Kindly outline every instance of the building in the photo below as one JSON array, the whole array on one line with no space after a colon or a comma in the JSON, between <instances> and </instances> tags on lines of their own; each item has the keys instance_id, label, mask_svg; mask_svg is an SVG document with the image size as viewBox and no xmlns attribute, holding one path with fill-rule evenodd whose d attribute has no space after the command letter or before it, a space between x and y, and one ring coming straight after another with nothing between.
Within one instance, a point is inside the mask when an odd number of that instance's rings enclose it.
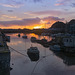
<instances>
[{"instance_id":1,"label":"building","mask_svg":"<svg viewBox=\"0 0 75 75\"><path fill-rule=\"evenodd\" d=\"M71 20L68 24L67 26L68 30L69 33L74 34L75 34L75 20Z\"/></svg>"}]
</instances>

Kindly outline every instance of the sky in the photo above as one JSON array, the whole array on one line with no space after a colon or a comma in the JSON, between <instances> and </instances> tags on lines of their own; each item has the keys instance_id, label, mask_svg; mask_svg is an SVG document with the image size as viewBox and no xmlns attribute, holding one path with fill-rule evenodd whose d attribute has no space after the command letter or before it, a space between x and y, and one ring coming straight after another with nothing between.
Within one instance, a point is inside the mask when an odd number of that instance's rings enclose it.
<instances>
[{"instance_id":1,"label":"sky","mask_svg":"<svg viewBox=\"0 0 75 75\"><path fill-rule=\"evenodd\" d=\"M15 29L22 28L20 29L26 28L30 29L37 28L47 28L51 27L51 25L57 21L60 21L65 23L67 20L68 22L72 19L75 19L75 0L0 0L0 28L5 29L3 28L7 29L10 28Z\"/></svg>"}]
</instances>

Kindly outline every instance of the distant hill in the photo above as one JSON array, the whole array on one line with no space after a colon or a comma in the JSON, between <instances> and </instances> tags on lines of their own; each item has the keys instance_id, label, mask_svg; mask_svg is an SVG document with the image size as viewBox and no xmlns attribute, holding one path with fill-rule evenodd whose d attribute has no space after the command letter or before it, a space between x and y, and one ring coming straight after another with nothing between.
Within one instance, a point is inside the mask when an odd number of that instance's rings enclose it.
<instances>
[{"instance_id":1,"label":"distant hill","mask_svg":"<svg viewBox=\"0 0 75 75\"><path fill-rule=\"evenodd\" d=\"M60 21L56 22L49 28L65 28L65 26L66 24L62 22L58 22Z\"/></svg>"},{"instance_id":2,"label":"distant hill","mask_svg":"<svg viewBox=\"0 0 75 75\"><path fill-rule=\"evenodd\" d=\"M64 32L75 33L75 19L72 19L72 20L66 23L64 23L59 21L54 23L49 29L50 30L52 30L50 31L55 33Z\"/></svg>"},{"instance_id":3,"label":"distant hill","mask_svg":"<svg viewBox=\"0 0 75 75\"><path fill-rule=\"evenodd\" d=\"M71 21L67 23L67 29L69 33L74 34L75 34L75 19L72 19Z\"/></svg>"},{"instance_id":4,"label":"distant hill","mask_svg":"<svg viewBox=\"0 0 75 75\"><path fill-rule=\"evenodd\" d=\"M72 19L69 23L68 21L68 25L70 25L75 24L75 19Z\"/></svg>"}]
</instances>

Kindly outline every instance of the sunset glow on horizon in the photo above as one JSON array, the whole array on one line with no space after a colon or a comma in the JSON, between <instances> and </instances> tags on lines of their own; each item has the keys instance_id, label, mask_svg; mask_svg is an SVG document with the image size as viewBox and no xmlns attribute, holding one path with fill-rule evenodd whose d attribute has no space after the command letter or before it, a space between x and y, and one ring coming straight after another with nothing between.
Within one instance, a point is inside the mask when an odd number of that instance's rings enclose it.
<instances>
[{"instance_id":1,"label":"sunset glow on horizon","mask_svg":"<svg viewBox=\"0 0 75 75\"><path fill-rule=\"evenodd\" d=\"M50 26L57 21L65 22L66 21L70 21L71 19L75 19L75 3L74 5L75 1L75 0L65 0L67 1L63 0L31 0L33 1L29 0L0 0L0 9L1 7L0 12L0 28L3 29L20 29L18 28L22 29L24 28L31 29L46 28L52 27Z\"/></svg>"},{"instance_id":2,"label":"sunset glow on horizon","mask_svg":"<svg viewBox=\"0 0 75 75\"><path fill-rule=\"evenodd\" d=\"M43 27L37 26L35 27L33 28L35 29L41 29Z\"/></svg>"}]
</instances>

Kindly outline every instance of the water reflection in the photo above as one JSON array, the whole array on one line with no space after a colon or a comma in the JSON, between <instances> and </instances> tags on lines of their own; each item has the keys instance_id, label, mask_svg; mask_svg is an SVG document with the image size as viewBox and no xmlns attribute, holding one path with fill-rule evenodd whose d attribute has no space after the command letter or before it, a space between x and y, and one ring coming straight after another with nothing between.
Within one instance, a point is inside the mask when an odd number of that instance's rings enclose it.
<instances>
[{"instance_id":1,"label":"water reflection","mask_svg":"<svg viewBox=\"0 0 75 75\"><path fill-rule=\"evenodd\" d=\"M66 53L61 52L57 52L53 51L54 54L63 60L63 63L68 66L70 66L75 65L75 56L71 57L73 56L68 56L64 54ZM36 43L40 44L44 47L46 48L50 46L49 45L46 39L48 38L48 36L45 40L44 38L45 41L39 40L40 39L37 40L36 38L35 42L34 41L31 40L32 43L35 43L36 41ZM41 37L41 36L40 35L40 37Z\"/></svg>"},{"instance_id":2,"label":"water reflection","mask_svg":"<svg viewBox=\"0 0 75 75\"><path fill-rule=\"evenodd\" d=\"M75 65L75 56L68 56L66 55L62 52L55 52L54 54L63 60L63 63L68 66L72 66Z\"/></svg>"},{"instance_id":3,"label":"water reflection","mask_svg":"<svg viewBox=\"0 0 75 75\"><path fill-rule=\"evenodd\" d=\"M38 61L39 59L39 51L37 47L35 47L31 46L27 51L27 53L29 57L31 60L32 61Z\"/></svg>"},{"instance_id":4,"label":"water reflection","mask_svg":"<svg viewBox=\"0 0 75 75\"><path fill-rule=\"evenodd\" d=\"M9 44L8 42L8 45L20 52L26 55L27 55L27 49L31 47L31 43L34 47L37 47L38 48L40 52L40 56L39 60L35 62L31 62L30 58L28 57L23 56L19 54L12 50L11 51L11 63L14 63L14 65L11 64L11 66L13 69L10 73L10 75L32 75L30 74L35 75L51 75L49 74L54 75L74 75L75 73L75 62L74 58L66 56L65 54L60 53L56 53L52 51L40 44L36 43L32 43L30 40L30 38L35 36L36 38L40 40L43 39L43 36L39 36L34 34L26 34L28 37L28 39L23 39L22 36L23 35L25 34L21 34L20 33L21 37L15 36L19 34L6 34L11 36L11 40ZM51 39L50 37L46 36L47 41L50 41Z\"/></svg>"}]
</instances>

